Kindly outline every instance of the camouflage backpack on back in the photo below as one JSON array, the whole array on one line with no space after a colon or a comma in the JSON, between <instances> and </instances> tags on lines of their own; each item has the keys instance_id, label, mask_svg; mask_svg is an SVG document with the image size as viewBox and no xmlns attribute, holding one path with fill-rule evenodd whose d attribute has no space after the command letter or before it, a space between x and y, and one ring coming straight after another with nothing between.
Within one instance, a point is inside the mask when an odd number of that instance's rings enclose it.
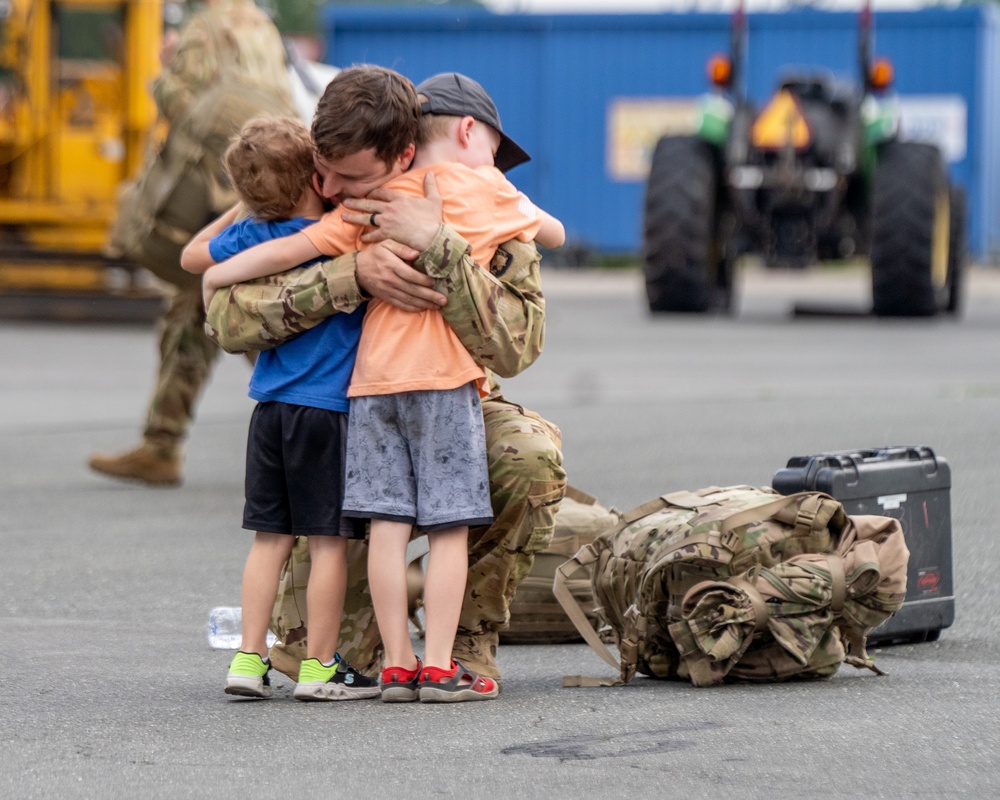
<instances>
[{"instance_id":1,"label":"camouflage backpack on back","mask_svg":"<svg viewBox=\"0 0 1000 800\"><path fill-rule=\"evenodd\" d=\"M254 116L297 116L281 36L266 14L249 0L217 1L192 15L181 32L177 50L151 89L163 122L170 125L165 139L146 162L138 179L121 190L108 251L131 259L169 283L186 290L197 290L201 277L184 272L179 265L180 252L195 233L237 200L223 169L222 157L232 137Z\"/></svg>"},{"instance_id":2,"label":"camouflage backpack on back","mask_svg":"<svg viewBox=\"0 0 1000 800\"><path fill-rule=\"evenodd\" d=\"M119 199L117 215L111 234L111 246L169 283L197 288L202 276L183 272L179 266L181 250L201 228L237 200L225 174L222 157L230 141L248 120L258 115L279 116L298 116L287 97L269 88L246 83L237 76L227 74L194 103L188 114L171 127L156 157L149 160L137 181L125 187Z\"/></svg>"},{"instance_id":3,"label":"camouflage backpack on back","mask_svg":"<svg viewBox=\"0 0 1000 800\"><path fill-rule=\"evenodd\" d=\"M839 501L816 491L782 497L770 489L736 486L666 494L624 515L622 524L585 547L558 569L553 592L590 645L621 674L616 680L567 677L565 685L608 685L628 682L636 672L662 679L685 679L700 687L731 679L766 681L831 677L843 661L876 670L864 650L867 633L903 604L907 552L898 521L883 517L847 517ZM616 660L578 609L566 586L573 573L589 566L596 599L619 648Z\"/></svg>"}]
</instances>

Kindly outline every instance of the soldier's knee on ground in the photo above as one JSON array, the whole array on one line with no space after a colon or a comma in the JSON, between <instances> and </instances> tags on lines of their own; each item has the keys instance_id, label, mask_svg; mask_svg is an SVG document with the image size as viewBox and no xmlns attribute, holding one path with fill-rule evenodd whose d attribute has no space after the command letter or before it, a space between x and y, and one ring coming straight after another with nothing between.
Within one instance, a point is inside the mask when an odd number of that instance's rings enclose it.
<instances>
[{"instance_id":1,"label":"soldier's knee on ground","mask_svg":"<svg viewBox=\"0 0 1000 800\"><path fill-rule=\"evenodd\" d=\"M533 552L547 545L553 529L555 512L565 490L566 478L562 464L561 435L557 427L532 412L502 401L488 401L483 403L486 424L489 469L495 521L484 538L493 540L493 546L511 550Z\"/></svg>"},{"instance_id":2,"label":"soldier's knee on ground","mask_svg":"<svg viewBox=\"0 0 1000 800\"><path fill-rule=\"evenodd\" d=\"M468 582L459 625L460 654L475 664L480 672L495 678L495 654L498 632L509 620L509 605L518 584L530 570L535 552L549 544L554 531L554 516L566 487L558 429L540 417L504 401L484 401L494 522L491 526L471 530Z\"/></svg>"}]
</instances>

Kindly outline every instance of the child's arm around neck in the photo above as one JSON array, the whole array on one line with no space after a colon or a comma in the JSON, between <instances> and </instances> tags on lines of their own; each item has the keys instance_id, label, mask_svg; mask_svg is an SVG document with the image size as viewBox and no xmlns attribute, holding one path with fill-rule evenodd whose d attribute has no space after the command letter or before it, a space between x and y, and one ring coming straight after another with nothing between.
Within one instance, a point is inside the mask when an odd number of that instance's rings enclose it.
<instances>
[{"instance_id":1,"label":"child's arm around neck","mask_svg":"<svg viewBox=\"0 0 1000 800\"><path fill-rule=\"evenodd\" d=\"M563 246L566 238L564 225L561 221L551 215L547 212L539 208L539 212L541 221L541 226L535 238L536 242L542 246L549 249L555 249Z\"/></svg>"},{"instance_id":2,"label":"child's arm around neck","mask_svg":"<svg viewBox=\"0 0 1000 800\"><path fill-rule=\"evenodd\" d=\"M210 240L236 221L244 210L242 203L238 202L235 205L207 225L191 239L182 252L180 261L182 269L195 274L200 274L204 272L216 263L210 253L209 245Z\"/></svg>"},{"instance_id":3,"label":"child's arm around neck","mask_svg":"<svg viewBox=\"0 0 1000 800\"><path fill-rule=\"evenodd\" d=\"M203 295L207 307L214 292L220 288L283 272L298 265L317 258L321 254L303 233L299 232L251 247L220 263L210 267L203 277ZM308 187L292 212L292 216L316 219L323 215L323 200L312 187Z\"/></svg>"},{"instance_id":4,"label":"child's arm around neck","mask_svg":"<svg viewBox=\"0 0 1000 800\"><path fill-rule=\"evenodd\" d=\"M274 239L252 247L210 268L203 276L203 295L209 299L220 288L283 272L320 256L320 252L304 233L300 232L288 236Z\"/></svg>"}]
</instances>

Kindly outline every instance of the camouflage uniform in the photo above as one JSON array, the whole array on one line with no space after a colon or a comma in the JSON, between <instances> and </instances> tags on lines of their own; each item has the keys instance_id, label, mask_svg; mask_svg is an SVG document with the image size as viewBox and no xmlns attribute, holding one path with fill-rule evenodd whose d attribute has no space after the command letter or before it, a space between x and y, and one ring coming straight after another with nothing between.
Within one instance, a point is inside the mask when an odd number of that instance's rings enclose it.
<instances>
[{"instance_id":1,"label":"camouflage uniform","mask_svg":"<svg viewBox=\"0 0 1000 800\"><path fill-rule=\"evenodd\" d=\"M488 271L473 262L467 242L442 224L431 246L415 261L415 267L438 280L436 288L449 298L442 312L477 361L489 370L491 393L482 402L486 431L494 524L470 530L469 574L454 655L483 676L499 678L495 655L500 631L508 623L510 602L518 585L531 567L535 553L547 545L553 535L555 513L566 487L559 429L533 413L503 399L495 376L512 377L534 362L541 352L544 336L544 301L540 287L540 260L534 246L509 241L497 253ZM209 306L208 323L219 344L230 353L269 348L336 312L354 310L363 299L355 278L356 257L353 253L322 264L218 291ZM364 544L358 542L349 567L348 593L339 649L356 668L374 675L382 652L365 576ZM304 651L307 550L299 547L288 564L271 625L285 644L271 650L275 666L293 676Z\"/></svg>"},{"instance_id":2,"label":"camouflage uniform","mask_svg":"<svg viewBox=\"0 0 1000 800\"><path fill-rule=\"evenodd\" d=\"M247 118L262 113L295 113L282 40L271 19L250 0L216 0L191 17L181 32L175 55L151 89L159 112L171 127L164 144L145 172L160 169L184 218L148 219L137 208L151 205L141 194L163 192L163 180L140 181L124 199L112 242L168 283L173 290L161 326L159 371L144 430L145 446L165 458L177 458L181 441L190 426L195 404L218 355L218 346L205 336L199 277L182 271L178 260L180 248L204 225L237 200L226 181L221 162L222 151Z\"/></svg>"}]
</instances>

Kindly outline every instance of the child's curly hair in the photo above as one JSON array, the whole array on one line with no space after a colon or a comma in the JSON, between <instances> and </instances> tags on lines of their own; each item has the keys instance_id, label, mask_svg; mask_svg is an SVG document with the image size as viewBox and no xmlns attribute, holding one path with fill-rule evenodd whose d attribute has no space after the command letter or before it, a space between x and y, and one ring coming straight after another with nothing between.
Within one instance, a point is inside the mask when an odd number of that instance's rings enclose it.
<instances>
[{"instance_id":1,"label":"child's curly hair","mask_svg":"<svg viewBox=\"0 0 1000 800\"><path fill-rule=\"evenodd\" d=\"M265 222L290 218L314 174L313 145L308 127L298 119L287 117L257 117L247 122L224 153L224 164L234 189L253 216Z\"/></svg>"}]
</instances>

